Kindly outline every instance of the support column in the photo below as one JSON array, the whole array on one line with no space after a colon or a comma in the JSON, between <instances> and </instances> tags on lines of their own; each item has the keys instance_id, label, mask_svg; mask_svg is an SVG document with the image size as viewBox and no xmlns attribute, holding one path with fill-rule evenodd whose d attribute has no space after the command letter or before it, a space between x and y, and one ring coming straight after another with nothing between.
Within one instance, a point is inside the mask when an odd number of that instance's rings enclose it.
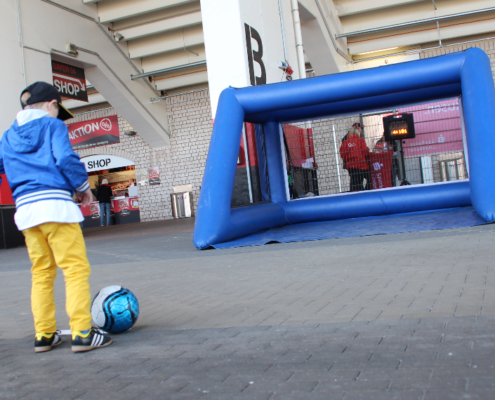
<instances>
[{"instance_id":1,"label":"support column","mask_svg":"<svg viewBox=\"0 0 495 400\"><path fill-rule=\"evenodd\" d=\"M265 140L267 155L268 172L269 178L271 197L271 201L274 203L285 203L288 201L287 196L286 175L285 166L285 154L282 153L282 145L280 137L280 127L278 122L271 121L264 124Z\"/></svg>"}]
</instances>

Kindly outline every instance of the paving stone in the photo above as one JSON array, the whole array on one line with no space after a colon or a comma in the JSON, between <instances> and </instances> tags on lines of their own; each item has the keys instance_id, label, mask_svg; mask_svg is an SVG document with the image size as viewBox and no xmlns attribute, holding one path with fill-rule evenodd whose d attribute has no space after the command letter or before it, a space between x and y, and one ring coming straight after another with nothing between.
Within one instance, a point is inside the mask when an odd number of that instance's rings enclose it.
<instances>
[{"instance_id":1,"label":"paving stone","mask_svg":"<svg viewBox=\"0 0 495 400\"><path fill-rule=\"evenodd\" d=\"M72 390L62 389L64 390L58 389L36 389L33 391L29 391L26 395L22 397L22 399L29 400L45 400L49 398L64 400L72 400L77 398L81 398L87 390Z\"/></svg>"},{"instance_id":2,"label":"paving stone","mask_svg":"<svg viewBox=\"0 0 495 400\"><path fill-rule=\"evenodd\" d=\"M133 400L139 398L143 393L143 391L137 391L124 386L123 390L117 392L113 391L100 390L96 389L91 389L76 398L78 400L91 400L89 399L107 400L116 399L116 398L124 400ZM58 398L57 396L52 398Z\"/></svg>"},{"instance_id":3,"label":"paving stone","mask_svg":"<svg viewBox=\"0 0 495 400\"><path fill-rule=\"evenodd\" d=\"M202 400L229 400L233 399L240 400L269 400L273 398L273 392L259 393L240 393L232 392L230 393L208 393L201 397Z\"/></svg>"},{"instance_id":4,"label":"paving stone","mask_svg":"<svg viewBox=\"0 0 495 400\"><path fill-rule=\"evenodd\" d=\"M438 391L436 390L429 390L425 392L423 400L457 400L461 399L474 400L489 400L493 399L493 392L487 391L472 392L468 392L452 390L447 391L447 390Z\"/></svg>"},{"instance_id":5,"label":"paving stone","mask_svg":"<svg viewBox=\"0 0 495 400\"><path fill-rule=\"evenodd\" d=\"M314 392L308 393L295 392L293 393L275 393L269 400L342 400L346 393L342 392L318 393Z\"/></svg>"},{"instance_id":6,"label":"paving stone","mask_svg":"<svg viewBox=\"0 0 495 400\"><path fill-rule=\"evenodd\" d=\"M257 382L255 381L248 382L248 386L242 392L247 394L261 391L263 392L288 393L311 393L318 386L319 382L314 380L300 381L275 382L266 380Z\"/></svg>"},{"instance_id":7,"label":"paving stone","mask_svg":"<svg viewBox=\"0 0 495 400\"><path fill-rule=\"evenodd\" d=\"M345 400L367 400L371 399L390 400L423 400L424 393L421 391L417 391L413 390L411 391L359 391L346 393Z\"/></svg>"},{"instance_id":8,"label":"paving stone","mask_svg":"<svg viewBox=\"0 0 495 400\"><path fill-rule=\"evenodd\" d=\"M341 390L347 392L373 390L379 390L383 391L387 390L390 386L390 380L382 378L382 379L369 380L365 379L357 379L350 381L319 382L321 383L315 388L314 392L323 392L327 393L336 390Z\"/></svg>"},{"instance_id":9,"label":"paving stone","mask_svg":"<svg viewBox=\"0 0 495 400\"><path fill-rule=\"evenodd\" d=\"M19 399L27 395L30 392L23 390L11 390L8 389L4 390L0 390L0 399Z\"/></svg>"}]
</instances>

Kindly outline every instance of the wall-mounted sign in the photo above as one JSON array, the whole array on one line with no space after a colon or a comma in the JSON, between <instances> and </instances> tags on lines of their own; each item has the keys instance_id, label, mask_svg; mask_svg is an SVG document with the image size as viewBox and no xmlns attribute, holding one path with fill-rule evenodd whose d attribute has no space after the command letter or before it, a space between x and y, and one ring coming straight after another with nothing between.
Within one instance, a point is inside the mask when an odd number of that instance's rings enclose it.
<instances>
[{"instance_id":1,"label":"wall-mounted sign","mask_svg":"<svg viewBox=\"0 0 495 400\"><path fill-rule=\"evenodd\" d=\"M159 169L160 168L156 167L148 170L149 184L150 185L155 185L160 184L160 174Z\"/></svg>"},{"instance_id":2,"label":"wall-mounted sign","mask_svg":"<svg viewBox=\"0 0 495 400\"><path fill-rule=\"evenodd\" d=\"M62 63L52 60L53 83L62 97L64 97L78 100L88 102L88 99L84 69Z\"/></svg>"},{"instance_id":3,"label":"wall-mounted sign","mask_svg":"<svg viewBox=\"0 0 495 400\"><path fill-rule=\"evenodd\" d=\"M148 170L144 169L142 170L136 170L136 174L137 184L140 186L145 186L149 185L149 179Z\"/></svg>"},{"instance_id":4,"label":"wall-mounted sign","mask_svg":"<svg viewBox=\"0 0 495 400\"><path fill-rule=\"evenodd\" d=\"M70 124L67 125L69 132L69 136L73 150L81 149L117 143L121 142L120 141L118 119L116 115L102 118Z\"/></svg>"},{"instance_id":5,"label":"wall-mounted sign","mask_svg":"<svg viewBox=\"0 0 495 400\"><path fill-rule=\"evenodd\" d=\"M94 203L90 203L90 209L91 219L99 219L100 217L99 203L97 202L92 202Z\"/></svg>"},{"instance_id":6,"label":"wall-mounted sign","mask_svg":"<svg viewBox=\"0 0 495 400\"><path fill-rule=\"evenodd\" d=\"M129 206L129 200L127 199L122 199L118 201L118 203L120 211L120 216L126 216L130 215Z\"/></svg>"},{"instance_id":7,"label":"wall-mounted sign","mask_svg":"<svg viewBox=\"0 0 495 400\"><path fill-rule=\"evenodd\" d=\"M139 209L139 200L136 198L132 198L134 199L130 199L130 207L133 209Z\"/></svg>"},{"instance_id":8,"label":"wall-mounted sign","mask_svg":"<svg viewBox=\"0 0 495 400\"><path fill-rule=\"evenodd\" d=\"M117 168L125 167L130 165L134 165L133 161L121 157L110 155L95 155L86 157L80 159L85 164L86 172L92 172Z\"/></svg>"}]
</instances>

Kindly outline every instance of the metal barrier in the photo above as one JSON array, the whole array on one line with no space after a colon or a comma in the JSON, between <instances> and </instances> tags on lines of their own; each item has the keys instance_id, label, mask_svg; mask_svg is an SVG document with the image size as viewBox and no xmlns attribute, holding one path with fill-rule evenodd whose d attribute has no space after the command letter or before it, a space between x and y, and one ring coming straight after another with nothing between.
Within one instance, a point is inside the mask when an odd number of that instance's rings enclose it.
<instances>
[{"instance_id":1,"label":"metal barrier","mask_svg":"<svg viewBox=\"0 0 495 400\"><path fill-rule=\"evenodd\" d=\"M183 192L181 193L175 193L171 194L172 212L174 218L185 218L193 216L192 207L192 193L188 192Z\"/></svg>"},{"instance_id":2,"label":"metal barrier","mask_svg":"<svg viewBox=\"0 0 495 400\"><path fill-rule=\"evenodd\" d=\"M298 123L287 124L283 126L287 161L288 180L292 199L313 195L318 196L365 190L377 190L393 186L430 184L450 180L468 179L468 170L465 158L466 148L458 98L448 100L385 111L376 113ZM405 112L414 114L416 138L390 142L385 142L383 135L383 117Z\"/></svg>"},{"instance_id":3,"label":"metal barrier","mask_svg":"<svg viewBox=\"0 0 495 400\"><path fill-rule=\"evenodd\" d=\"M442 179L442 181L448 181L459 180L461 175L464 171L463 166L463 158L456 158L458 159L440 161L440 168Z\"/></svg>"}]
</instances>

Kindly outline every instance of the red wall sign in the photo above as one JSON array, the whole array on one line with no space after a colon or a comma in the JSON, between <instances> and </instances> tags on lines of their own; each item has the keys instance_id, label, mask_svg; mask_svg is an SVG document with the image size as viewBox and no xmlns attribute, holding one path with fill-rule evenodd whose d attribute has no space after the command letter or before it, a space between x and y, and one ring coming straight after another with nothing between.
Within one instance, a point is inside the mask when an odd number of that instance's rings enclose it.
<instances>
[{"instance_id":1,"label":"red wall sign","mask_svg":"<svg viewBox=\"0 0 495 400\"><path fill-rule=\"evenodd\" d=\"M116 115L102 118L70 124L67 125L69 132L69 137L74 150L112 144L120 142L119 131L118 118Z\"/></svg>"},{"instance_id":2,"label":"red wall sign","mask_svg":"<svg viewBox=\"0 0 495 400\"><path fill-rule=\"evenodd\" d=\"M88 102L88 97L86 87L86 81L84 71L84 69L65 64L52 60L53 83L62 97L64 97L78 100Z\"/></svg>"}]
</instances>

